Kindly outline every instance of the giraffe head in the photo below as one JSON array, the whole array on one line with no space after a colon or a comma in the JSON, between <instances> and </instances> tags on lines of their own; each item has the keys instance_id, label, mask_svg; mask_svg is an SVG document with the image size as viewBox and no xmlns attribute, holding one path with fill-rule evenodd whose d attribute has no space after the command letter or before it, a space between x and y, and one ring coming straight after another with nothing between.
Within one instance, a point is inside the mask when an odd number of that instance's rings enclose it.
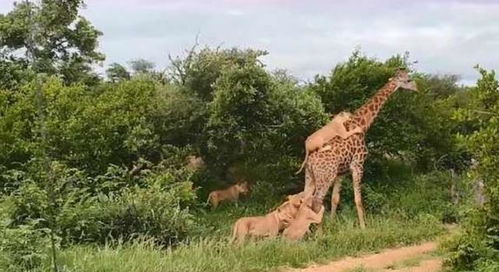
<instances>
[{"instance_id":1,"label":"giraffe head","mask_svg":"<svg viewBox=\"0 0 499 272\"><path fill-rule=\"evenodd\" d=\"M401 88L413 91L417 91L417 87L415 81L411 80L409 76L408 72L406 69L400 68L396 73L394 77L390 78L390 82L392 82L396 84L396 88Z\"/></svg>"}]
</instances>

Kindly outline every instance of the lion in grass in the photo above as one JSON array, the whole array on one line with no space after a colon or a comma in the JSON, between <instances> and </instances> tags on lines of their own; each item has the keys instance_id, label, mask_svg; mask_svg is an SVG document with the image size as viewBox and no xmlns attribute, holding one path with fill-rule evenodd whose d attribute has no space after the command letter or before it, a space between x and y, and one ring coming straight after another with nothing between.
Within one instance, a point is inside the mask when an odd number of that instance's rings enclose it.
<instances>
[{"instance_id":1,"label":"lion in grass","mask_svg":"<svg viewBox=\"0 0 499 272\"><path fill-rule=\"evenodd\" d=\"M283 237L289 240L299 240L303 238L305 234L309 231L310 224L314 223L318 224L322 221L324 210L324 205L317 214L312 208L312 202L313 198L309 197L303 201L298 211L295 219L290 222L288 227L283 231Z\"/></svg>"},{"instance_id":2,"label":"lion in grass","mask_svg":"<svg viewBox=\"0 0 499 272\"><path fill-rule=\"evenodd\" d=\"M277 236L281 230L285 228L296 216L303 201L302 194L298 194L296 195L291 195L287 197L288 200L282 204L275 210L264 216L246 217L241 218L236 221L233 228L232 242L242 243L248 235L250 238L272 238Z\"/></svg>"},{"instance_id":3,"label":"lion in grass","mask_svg":"<svg viewBox=\"0 0 499 272\"><path fill-rule=\"evenodd\" d=\"M278 208L277 210L271 212L264 216L246 217L241 218L236 221L233 228L232 242L235 242L239 244L243 242L247 236L254 238L272 238L277 236L280 230L282 230L285 226L285 222L290 222L293 218L288 215L284 213Z\"/></svg>"},{"instance_id":4,"label":"lion in grass","mask_svg":"<svg viewBox=\"0 0 499 272\"><path fill-rule=\"evenodd\" d=\"M248 183L245 181L241 182L239 182L233 185L226 189L222 190L216 190L211 192L208 197L207 202L211 204L213 208L216 208L221 202L228 201L238 201L239 197L240 194L244 194L248 193L249 189Z\"/></svg>"}]
</instances>

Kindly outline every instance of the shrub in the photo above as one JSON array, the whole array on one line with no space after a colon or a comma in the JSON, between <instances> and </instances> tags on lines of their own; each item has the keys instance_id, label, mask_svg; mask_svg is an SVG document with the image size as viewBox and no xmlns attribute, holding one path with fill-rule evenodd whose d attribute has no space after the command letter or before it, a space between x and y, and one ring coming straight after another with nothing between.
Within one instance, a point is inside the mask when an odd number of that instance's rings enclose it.
<instances>
[{"instance_id":1,"label":"shrub","mask_svg":"<svg viewBox=\"0 0 499 272\"><path fill-rule=\"evenodd\" d=\"M194 198L194 193L189 182L180 182L173 184L163 184L159 182L145 188L135 187L125 189L121 195L113 197L100 196L70 208L60 215L59 224L68 243L94 242L103 243L114 240L128 240L141 237L153 238L157 243L166 246L174 244L187 238L188 234L195 231L195 223L185 203L191 203ZM167 179L166 175L162 177L158 175L158 180Z\"/></svg>"},{"instance_id":2,"label":"shrub","mask_svg":"<svg viewBox=\"0 0 499 272\"><path fill-rule=\"evenodd\" d=\"M499 160L498 145L499 117L499 84L494 71L487 71L478 67L481 77L477 82L477 87L470 89L470 98L467 107L457 110L454 117L464 124L471 125L471 131L458 135L458 139L464 148L469 151L478 162L477 166L469 172L474 182L481 180L484 185L484 193L487 199L483 206L469 206L463 226L464 231L448 248L451 253L448 263L458 270L468 270L489 271L495 267L499 261L499 207L499 171L497 167Z\"/></svg>"},{"instance_id":3,"label":"shrub","mask_svg":"<svg viewBox=\"0 0 499 272\"><path fill-rule=\"evenodd\" d=\"M153 237L159 244L168 245L176 243L186 238L188 233L194 230L195 225L190 214L189 207L193 205L195 200L195 192L192 187L190 171L170 161L163 161L135 177L131 177L127 174L127 170L116 166L111 166L106 174L93 178L81 171L57 162L51 164L52 182L48 184L37 167L29 166L30 172L24 173L25 178L21 187L11 195L13 204L10 217L14 226L27 224L34 220L38 220L37 228L47 228L50 208L54 211L56 231L61 238L62 246L73 243L92 242L103 243L110 239L130 239L141 236ZM52 186L53 194L49 194L47 186Z\"/></svg>"},{"instance_id":4,"label":"shrub","mask_svg":"<svg viewBox=\"0 0 499 272\"><path fill-rule=\"evenodd\" d=\"M22 225L13 225L11 219L7 217L12 212L11 201L8 199L2 199L0 202L0 270L5 271L32 271L36 268L43 262L48 259L49 248L50 244L49 239L45 236L48 230L37 228L38 222L34 220Z\"/></svg>"},{"instance_id":5,"label":"shrub","mask_svg":"<svg viewBox=\"0 0 499 272\"><path fill-rule=\"evenodd\" d=\"M362 191L364 200L364 205L369 213L388 215L392 215L407 218L413 218L421 215L430 214L443 221L449 216L457 216L457 211L459 207L449 205L450 201L450 175L445 172L436 172L438 171L422 175L411 175L406 172L400 176L395 175L393 179L386 177L373 180L365 179L363 185ZM350 209L354 209L353 191L350 179L343 179L341 205L346 206Z\"/></svg>"}]
</instances>

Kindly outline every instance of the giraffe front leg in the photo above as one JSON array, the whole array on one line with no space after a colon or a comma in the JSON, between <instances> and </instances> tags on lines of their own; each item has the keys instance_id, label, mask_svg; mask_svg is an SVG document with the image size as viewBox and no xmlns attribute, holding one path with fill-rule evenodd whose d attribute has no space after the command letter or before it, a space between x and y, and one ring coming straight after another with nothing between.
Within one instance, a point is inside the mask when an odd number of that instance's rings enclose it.
<instances>
[{"instance_id":1,"label":"giraffe front leg","mask_svg":"<svg viewBox=\"0 0 499 272\"><path fill-rule=\"evenodd\" d=\"M354 196L359 222L361 229L365 229L366 226L365 221L365 214L363 205L362 201L361 184L363 172L363 166L357 163L353 163L350 167L352 172L353 186L354 192Z\"/></svg>"},{"instance_id":2,"label":"giraffe front leg","mask_svg":"<svg viewBox=\"0 0 499 272\"><path fill-rule=\"evenodd\" d=\"M325 194L321 192L325 189L326 193L328 188L324 189L321 187L317 187L316 190L313 195L312 210L316 213L318 213L323 205L323 200L325 196Z\"/></svg>"},{"instance_id":3,"label":"giraffe front leg","mask_svg":"<svg viewBox=\"0 0 499 272\"><path fill-rule=\"evenodd\" d=\"M331 199L331 219L334 219L336 215L338 204L339 206L340 198L341 186L342 180L341 178L337 178L334 182L332 194Z\"/></svg>"}]
</instances>

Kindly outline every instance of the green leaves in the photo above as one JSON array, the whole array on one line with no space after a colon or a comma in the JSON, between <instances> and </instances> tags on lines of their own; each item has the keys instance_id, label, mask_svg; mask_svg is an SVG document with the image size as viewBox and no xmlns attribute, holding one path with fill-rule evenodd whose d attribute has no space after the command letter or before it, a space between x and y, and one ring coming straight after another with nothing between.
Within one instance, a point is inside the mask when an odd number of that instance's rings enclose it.
<instances>
[{"instance_id":1,"label":"green leaves","mask_svg":"<svg viewBox=\"0 0 499 272\"><path fill-rule=\"evenodd\" d=\"M117 82L130 79L130 74L125 67L117 63L112 63L108 69L106 70L106 74L108 78L111 82Z\"/></svg>"},{"instance_id":2,"label":"green leaves","mask_svg":"<svg viewBox=\"0 0 499 272\"><path fill-rule=\"evenodd\" d=\"M475 87L469 89L469 99L463 108L457 109L452 117L457 121L466 125L470 129L460 132L457 136L459 143L470 153L477 163L469 172L473 185L478 182L483 182L486 201L483 207L471 207L464 224L466 232L455 240L450 248L452 254L448 261L457 269L480 271L492 271L496 269L499 263L498 255L499 249L499 243L497 238L499 234L499 220L497 216L499 212L499 172L498 168L499 160L499 84L494 71L490 71L477 67L478 72L482 75Z\"/></svg>"},{"instance_id":3,"label":"green leaves","mask_svg":"<svg viewBox=\"0 0 499 272\"><path fill-rule=\"evenodd\" d=\"M0 45L3 49L0 60L9 70L32 70L38 73L46 73L50 75L61 75L66 83L79 82L84 82L88 84L94 84L98 82L97 77L91 69L90 65L104 60L104 54L97 52L98 40L102 33L91 25L89 21L77 14L83 4L82 0L44 0L38 5L34 2L27 2L23 1L15 5L12 11L4 15L0 15ZM0 85L11 85L12 78L3 75L0 79ZM15 51L20 49L27 52L24 56Z\"/></svg>"},{"instance_id":4,"label":"green leaves","mask_svg":"<svg viewBox=\"0 0 499 272\"><path fill-rule=\"evenodd\" d=\"M326 120L323 108L318 98L312 93L304 90L296 85L292 78L279 74L275 75L269 74L258 61L248 61L241 64L227 67L221 70L220 75L213 86L213 99L209 104L209 117L206 129L208 136L208 154L212 154L209 158L215 162L223 165L243 160L270 164L273 160L281 161L286 156L298 157L303 148L303 141L308 133L319 127Z\"/></svg>"},{"instance_id":5,"label":"green leaves","mask_svg":"<svg viewBox=\"0 0 499 272\"><path fill-rule=\"evenodd\" d=\"M217 81L223 71L229 70L233 68L243 67L262 66L258 58L267 54L267 52L258 50L247 49L243 50L235 48L229 49L215 49L205 48L196 52L195 47L192 50L187 52L187 56L183 59L179 58L171 59L172 64L170 68L170 76L174 83L177 83L185 87L184 90L190 94L196 95L201 99L207 101L212 101L214 93L213 84Z\"/></svg>"}]
</instances>

